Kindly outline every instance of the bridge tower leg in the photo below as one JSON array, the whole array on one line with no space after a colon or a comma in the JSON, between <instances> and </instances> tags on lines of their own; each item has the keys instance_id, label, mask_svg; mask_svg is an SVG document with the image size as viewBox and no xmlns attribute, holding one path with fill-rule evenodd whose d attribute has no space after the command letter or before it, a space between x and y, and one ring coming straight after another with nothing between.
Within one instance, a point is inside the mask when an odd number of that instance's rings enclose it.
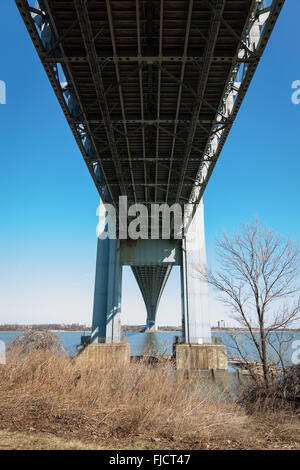
<instances>
[{"instance_id":1,"label":"bridge tower leg","mask_svg":"<svg viewBox=\"0 0 300 470\"><path fill-rule=\"evenodd\" d=\"M121 311L122 267L120 261L120 241L117 239L111 239L107 238L98 240L95 285L93 314L91 343L120 343L121 327L121 321L120 317Z\"/></svg>"},{"instance_id":2,"label":"bridge tower leg","mask_svg":"<svg viewBox=\"0 0 300 470\"><path fill-rule=\"evenodd\" d=\"M119 343L121 328L120 318L121 308L122 265L130 265L141 290L147 310L147 319L146 330L151 331L155 330L155 323L158 304L173 265L180 265L181 271L182 320L184 342L195 344L211 344L211 333L208 302L208 294L207 285L200 277L199 269L206 269L206 257L204 227L204 211L202 201L196 211L185 238L181 240L144 240L130 241L106 238L98 240L95 287L91 343Z\"/></svg>"},{"instance_id":3,"label":"bridge tower leg","mask_svg":"<svg viewBox=\"0 0 300 470\"><path fill-rule=\"evenodd\" d=\"M98 240L93 318L91 342L87 349L90 355L103 367L111 367L111 361L124 365L129 364L129 344L120 343L121 327L120 316L121 308L122 266L127 265L131 266L140 288L147 308L147 331L155 329L155 320L159 301L173 265L180 266L181 272L183 343L176 345L176 362L178 370L193 371L202 371L209 375L211 371L218 373L227 369L227 363L224 346L212 343L208 303L208 290L207 285L201 278L200 271L206 270L206 258L204 228L204 213L203 206L201 202L197 209L184 239L180 240L172 239L168 240L156 239L121 240L108 238Z\"/></svg>"},{"instance_id":4,"label":"bridge tower leg","mask_svg":"<svg viewBox=\"0 0 300 470\"><path fill-rule=\"evenodd\" d=\"M199 271L206 271L206 255L204 229L204 214L203 203L201 202L198 207L185 237L182 242L182 256L181 273L182 295L183 335L184 339L184 343L176 345L176 366L179 374L185 373L185 377L198 380L203 378L222 383L226 383L227 377L227 359L225 346L216 343L212 341L208 300L208 287L206 282L202 280Z\"/></svg>"},{"instance_id":5,"label":"bridge tower leg","mask_svg":"<svg viewBox=\"0 0 300 470\"><path fill-rule=\"evenodd\" d=\"M202 200L196 211L185 237L182 241L181 285L182 303L182 319L183 335L185 343L204 344L211 344L211 331L208 298L208 290L207 283L201 279L199 270L206 270L206 255L204 225L204 210Z\"/></svg>"}]
</instances>

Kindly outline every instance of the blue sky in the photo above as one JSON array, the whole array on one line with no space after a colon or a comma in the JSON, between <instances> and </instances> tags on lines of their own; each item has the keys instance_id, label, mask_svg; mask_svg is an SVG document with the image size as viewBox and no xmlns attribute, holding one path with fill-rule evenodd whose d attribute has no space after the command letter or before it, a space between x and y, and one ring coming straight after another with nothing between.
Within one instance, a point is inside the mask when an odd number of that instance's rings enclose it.
<instances>
[{"instance_id":1,"label":"blue sky","mask_svg":"<svg viewBox=\"0 0 300 470\"><path fill-rule=\"evenodd\" d=\"M98 195L13 0L1 0L0 36L1 52L0 78L7 85L7 105L0 105L1 156L0 165L0 208L1 212L0 251L0 323L17 322L70 322L91 323L95 261L96 253L96 210L98 203ZM213 265L215 239L224 229L229 232L255 215L281 234L300 240L299 181L300 169L299 146L300 124L300 105L293 105L291 83L300 79L299 26L300 0L287 0L285 5L206 191L204 198L208 263ZM126 267L123 282L123 323L144 323L146 311L131 272ZM158 315L158 324L180 324L180 312L179 271L175 269L165 289ZM213 324L223 315L221 306L211 302Z\"/></svg>"}]
</instances>

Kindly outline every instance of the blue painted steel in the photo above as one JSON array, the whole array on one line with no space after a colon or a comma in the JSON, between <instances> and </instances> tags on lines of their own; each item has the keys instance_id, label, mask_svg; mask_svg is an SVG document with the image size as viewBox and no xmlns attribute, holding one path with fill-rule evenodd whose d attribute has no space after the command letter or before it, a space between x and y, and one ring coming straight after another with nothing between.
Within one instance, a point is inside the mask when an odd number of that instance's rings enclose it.
<instances>
[{"instance_id":1,"label":"blue painted steel","mask_svg":"<svg viewBox=\"0 0 300 470\"><path fill-rule=\"evenodd\" d=\"M108 239L98 240L96 271L94 301L92 329L91 342L101 343L104 342L111 343L120 342L120 330L121 296L122 274L122 268L120 262L120 245L119 240L112 240Z\"/></svg>"},{"instance_id":2,"label":"blue painted steel","mask_svg":"<svg viewBox=\"0 0 300 470\"><path fill-rule=\"evenodd\" d=\"M146 330L155 330L156 326L156 316L159 303L162 294L166 283L172 268L171 264L166 266L131 266L133 272L141 291L146 307L147 313Z\"/></svg>"},{"instance_id":3,"label":"blue painted steel","mask_svg":"<svg viewBox=\"0 0 300 470\"><path fill-rule=\"evenodd\" d=\"M157 266L176 265L180 266L182 261L181 246L181 240L154 240L150 239L146 240L138 239L140 240L121 240L121 261L122 265L139 266Z\"/></svg>"},{"instance_id":4,"label":"blue painted steel","mask_svg":"<svg viewBox=\"0 0 300 470\"><path fill-rule=\"evenodd\" d=\"M122 266L127 264L131 266L141 291L147 310L147 317L146 324L148 329L155 328L157 310L162 293L173 265L181 266L182 307L183 325L183 335L187 343L207 344L211 343L211 333L208 302L208 291L207 284L201 279L200 270L206 271L206 258L204 228L204 211L202 202L198 207L185 238L181 241L175 240L120 240L107 238L98 242L92 336L92 342L120 342L121 289L122 283Z\"/></svg>"}]
</instances>

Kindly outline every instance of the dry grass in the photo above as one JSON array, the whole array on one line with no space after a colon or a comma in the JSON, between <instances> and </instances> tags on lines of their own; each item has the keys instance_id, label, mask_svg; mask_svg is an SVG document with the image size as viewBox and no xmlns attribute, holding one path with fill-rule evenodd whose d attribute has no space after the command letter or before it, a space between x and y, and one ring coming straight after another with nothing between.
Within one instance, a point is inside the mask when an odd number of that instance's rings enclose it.
<instances>
[{"instance_id":1,"label":"dry grass","mask_svg":"<svg viewBox=\"0 0 300 470\"><path fill-rule=\"evenodd\" d=\"M80 440L67 440L56 436L52 434L42 433L24 433L16 432L0 431L0 450L99 450L104 449L99 446L81 442Z\"/></svg>"},{"instance_id":2,"label":"dry grass","mask_svg":"<svg viewBox=\"0 0 300 470\"><path fill-rule=\"evenodd\" d=\"M100 370L96 367L87 367L86 363L47 349L34 350L24 355L19 348L13 347L8 353L8 363L0 368L0 428L6 431L30 434L46 433L72 441L76 440L104 448L166 448L171 449L196 448L201 449L228 448L300 448L299 431L299 420L295 418L287 420L285 416L277 417L264 415L258 426L256 417L250 416L240 407L233 403L224 403L224 396L219 400L211 394L211 390L202 386L192 387L182 378L175 378L172 366L164 364L155 367L142 363L132 364L128 369ZM41 442L41 449L45 445Z\"/></svg>"}]
</instances>

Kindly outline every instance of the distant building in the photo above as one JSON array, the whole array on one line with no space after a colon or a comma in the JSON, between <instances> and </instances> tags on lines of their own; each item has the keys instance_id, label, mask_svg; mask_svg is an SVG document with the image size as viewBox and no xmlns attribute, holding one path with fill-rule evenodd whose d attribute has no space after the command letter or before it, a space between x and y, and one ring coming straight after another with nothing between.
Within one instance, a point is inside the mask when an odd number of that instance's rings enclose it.
<instances>
[{"instance_id":1,"label":"distant building","mask_svg":"<svg viewBox=\"0 0 300 470\"><path fill-rule=\"evenodd\" d=\"M226 328L227 324L226 326L226 321L224 320L219 320L218 323L218 328Z\"/></svg>"}]
</instances>

